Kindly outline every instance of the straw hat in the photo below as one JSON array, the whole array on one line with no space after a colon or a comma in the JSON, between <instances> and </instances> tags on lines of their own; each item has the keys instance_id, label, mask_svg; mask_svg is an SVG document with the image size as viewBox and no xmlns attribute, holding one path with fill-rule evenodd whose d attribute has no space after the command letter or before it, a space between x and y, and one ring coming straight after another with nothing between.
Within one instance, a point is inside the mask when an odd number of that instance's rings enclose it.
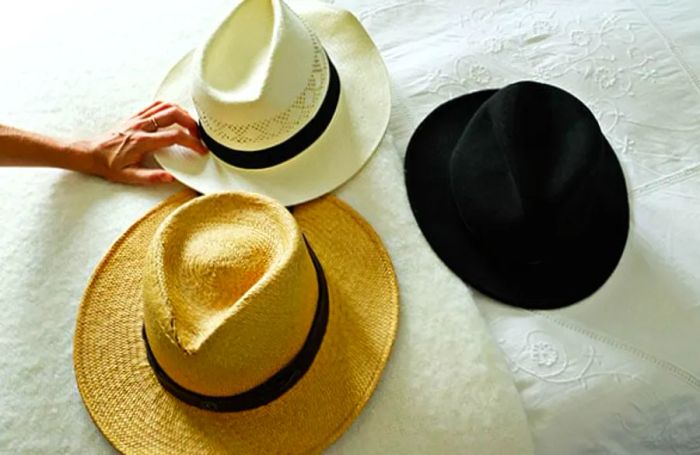
<instances>
[{"instance_id":1,"label":"straw hat","mask_svg":"<svg viewBox=\"0 0 700 455\"><path fill-rule=\"evenodd\" d=\"M294 208L293 214L269 198L246 193L228 193L198 197L189 190L176 194L138 221L113 245L92 276L79 311L74 342L74 365L79 391L94 422L114 447L123 453L317 453L343 434L369 399L387 361L396 332L398 316L398 290L391 262L376 233L355 211L331 195Z\"/></svg>"},{"instance_id":2,"label":"straw hat","mask_svg":"<svg viewBox=\"0 0 700 455\"><path fill-rule=\"evenodd\" d=\"M200 47L188 53L168 73L156 94L156 98L182 105L199 122L201 136L212 153L197 157L179 146L169 147L155 155L158 162L179 180L202 193L242 190L265 194L288 206L313 199L334 189L352 177L365 163L380 143L388 124L391 104L388 75L381 56L359 21L347 11L313 1L295 1L293 9L281 0L238 0L232 11Z\"/></svg>"}]
</instances>

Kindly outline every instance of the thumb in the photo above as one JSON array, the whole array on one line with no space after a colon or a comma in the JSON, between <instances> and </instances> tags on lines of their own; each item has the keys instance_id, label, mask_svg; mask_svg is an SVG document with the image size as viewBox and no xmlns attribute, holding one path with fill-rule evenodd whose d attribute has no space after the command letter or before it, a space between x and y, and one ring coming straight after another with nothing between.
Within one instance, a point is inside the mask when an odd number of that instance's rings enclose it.
<instances>
[{"instance_id":1,"label":"thumb","mask_svg":"<svg viewBox=\"0 0 700 455\"><path fill-rule=\"evenodd\" d=\"M128 167L123 169L118 177L119 181L124 183L145 185L163 183L168 183L174 180L173 176L168 172L161 169L150 169L142 168Z\"/></svg>"}]
</instances>

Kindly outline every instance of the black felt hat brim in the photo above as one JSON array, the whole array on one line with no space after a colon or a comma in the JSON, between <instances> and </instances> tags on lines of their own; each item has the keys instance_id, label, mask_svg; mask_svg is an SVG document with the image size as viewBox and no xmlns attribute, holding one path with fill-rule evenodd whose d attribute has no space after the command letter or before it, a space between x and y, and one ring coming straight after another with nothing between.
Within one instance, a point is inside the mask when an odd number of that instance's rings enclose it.
<instances>
[{"instance_id":1,"label":"black felt hat brim","mask_svg":"<svg viewBox=\"0 0 700 455\"><path fill-rule=\"evenodd\" d=\"M480 106L494 94L496 89L468 94L452 100L438 107L420 124L410 141L405 158L405 178L410 205L421 230L432 248L447 266L466 283L482 293L506 304L531 309L553 309L573 304L591 295L603 285L615 269L624 250L629 228L629 207L623 171L613 150L605 139L600 171L593 184L597 202L587 234L564 252L552 256L549 261L534 265L505 265L490 254L464 226L452 196L449 169L452 152L467 124Z\"/></svg>"}]
</instances>

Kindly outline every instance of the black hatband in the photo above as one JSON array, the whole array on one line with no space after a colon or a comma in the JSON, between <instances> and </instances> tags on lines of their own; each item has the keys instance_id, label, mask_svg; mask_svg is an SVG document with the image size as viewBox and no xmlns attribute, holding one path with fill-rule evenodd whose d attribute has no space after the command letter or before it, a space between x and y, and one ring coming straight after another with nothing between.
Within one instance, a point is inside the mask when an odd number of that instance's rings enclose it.
<instances>
[{"instance_id":1,"label":"black hatband","mask_svg":"<svg viewBox=\"0 0 700 455\"><path fill-rule=\"evenodd\" d=\"M340 79L336 69L329 57L328 59L329 71L329 85L323 103L314 117L301 129L290 138L283 142L266 149L251 151L243 151L230 148L213 139L205 130L200 121L198 125L199 133L202 139L209 149L216 157L230 165L246 169L261 169L271 167L290 160L311 146L327 129L336 111L340 96Z\"/></svg>"}]
</instances>

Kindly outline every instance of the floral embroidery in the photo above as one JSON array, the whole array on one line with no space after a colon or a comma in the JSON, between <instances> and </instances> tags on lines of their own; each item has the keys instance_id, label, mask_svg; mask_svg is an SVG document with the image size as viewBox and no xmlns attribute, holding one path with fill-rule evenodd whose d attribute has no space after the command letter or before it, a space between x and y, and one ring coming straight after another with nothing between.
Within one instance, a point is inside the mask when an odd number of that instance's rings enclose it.
<instances>
[{"instance_id":1,"label":"floral embroidery","mask_svg":"<svg viewBox=\"0 0 700 455\"><path fill-rule=\"evenodd\" d=\"M700 401L697 394L700 382L669 364L661 369L669 374L665 379L663 391L656 375L654 380L645 376L649 370L630 360L623 362L616 360L622 351L638 361L658 363L649 355L602 335L581 329L564 319L540 312L532 312L542 330L528 330L526 325L514 324L507 317L491 319L490 324L495 333L506 335L498 340L518 384L537 396L534 401L534 413L549 400L559 401L571 391L572 387L595 391L598 397L611 396L617 400L611 416L601 407L610 424L617 422L617 428L608 427L602 434L619 436L622 432L630 437L628 443L667 452L689 454L700 451L700 434L695 430L700 424L700 415L696 411ZM605 453L607 446L583 439L577 442L592 453ZM600 389L601 380L606 385ZM633 390L628 395L624 390ZM589 408L582 402L583 409Z\"/></svg>"},{"instance_id":2,"label":"floral embroidery","mask_svg":"<svg viewBox=\"0 0 700 455\"><path fill-rule=\"evenodd\" d=\"M586 31L578 29L571 31L569 35L571 43L577 46L583 47L589 45L591 42L591 38Z\"/></svg>"},{"instance_id":3,"label":"floral embroidery","mask_svg":"<svg viewBox=\"0 0 700 455\"><path fill-rule=\"evenodd\" d=\"M603 88L607 89L613 87L616 83L618 79L617 75L618 73L617 71L610 68L602 67L598 67L594 72L594 78L599 85Z\"/></svg>"},{"instance_id":4,"label":"floral embroidery","mask_svg":"<svg viewBox=\"0 0 700 455\"><path fill-rule=\"evenodd\" d=\"M550 367L555 364L558 358L558 354L551 344L539 341L531 345L528 348L531 359L536 362L538 366Z\"/></svg>"},{"instance_id":5,"label":"floral embroidery","mask_svg":"<svg viewBox=\"0 0 700 455\"><path fill-rule=\"evenodd\" d=\"M501 0L496 5L477 2L461 14L456 32L454 25L446 26L449 30L443 33L444 38L459 42L453 47L461 54L445 58L440 66L427 68L423 83L407 95L426 105L426 96L432 96L436 105L448 99L478 90L500 87L517 80L532 79L560 86L572 91L594 111L604 133L626 168L632 194L639 190L648 193L651 184L656 189L677 180L679 173L685 177L700 171L700 158L686 145L700 142L700 130L688 120L697 117L697 112L675 110L667 106L654 106L665 113L636 119L649 108L644 99L651 93L683 90L684 83L691 91L695 89L698 78L669 43L667 52L650 50L649 42L657 39L668 40L655 26L649 28L650 18L639 8L611 8L601 6L604 0L589 0L601 4L589 11L610 11L600 16L559 8L550 1ZM376 14L398 14L398 9L424 8L422 1L412 7L404 2L391 4L391 12L381 11ZM659 132L657 139L640 142L634 138L640 129ZM430 6L439 10L449 10L440 0ZM453 19L446 15L445 20L448 25ZM632 7L636 6L636 0L629 0Z\"/></svg>"}]
</instances>

